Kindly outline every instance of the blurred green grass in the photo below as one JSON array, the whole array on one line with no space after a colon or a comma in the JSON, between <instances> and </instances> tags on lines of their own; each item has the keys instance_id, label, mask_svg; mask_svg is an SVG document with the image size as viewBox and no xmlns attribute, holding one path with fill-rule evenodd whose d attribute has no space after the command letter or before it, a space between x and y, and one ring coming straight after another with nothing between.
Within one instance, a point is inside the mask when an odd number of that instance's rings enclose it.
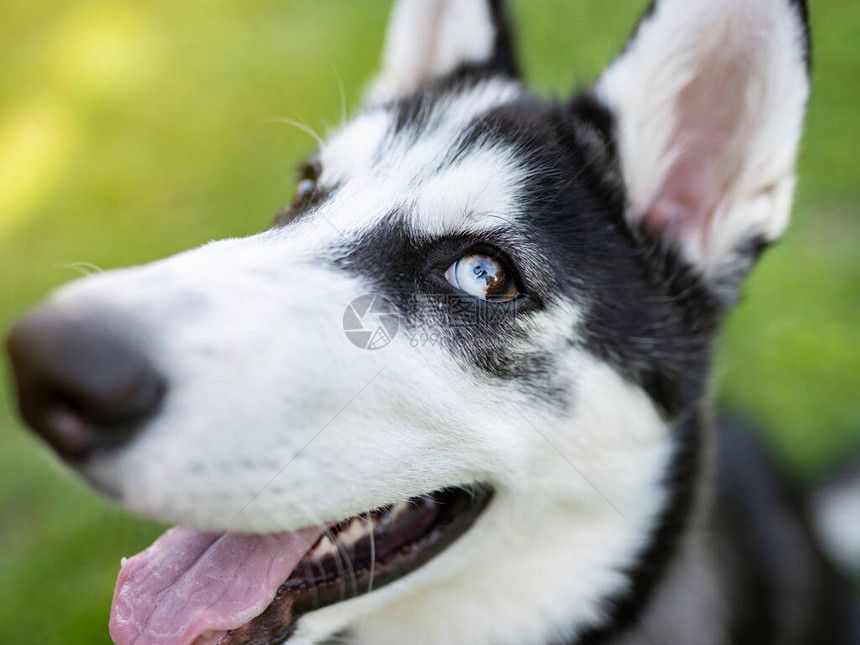
<instances>
[{"instance_id":1,"label":"blurred green grass","mask_svg":"<svg viewBox=\"0 0 860 645\"><path fill-rule=\"evenodd\" d=\"M301 131L264 120L275 115L303 119L320 131L340 121L339 75L345 85L348 105L354 107L378 60L388 8L385 1L253 0L242 3L156 0L143 4L126 0L58 1L6 0L0 7L0 247L0 329L59 284L77 275L67 264L85 261L107 268L151 260L215 238L248 234L265 227L293 189L242 138L246 137L290 177L293 165L313 148L313 141ZM788 466L801 475L817 471L860 447L860 226L855 211L860 203L860 173L857 169L860 60L854 51L860 22L860 4L853 0L812 0L815 78L806 139L803 146L795 221L784 242L766 255L747 287L747 298L727 322L714 387L722 403L760 421ZM142 549L160 529L114 510L62 471L13 416L9 387L3 387L0 397L0 636L3 643L107 643L107 610L120 557ZM564 95L574 84L592 79L623 43L646 0L557 0L538 2L512 2L528 79L542 93Z\"/></svg>"}]
</instances>

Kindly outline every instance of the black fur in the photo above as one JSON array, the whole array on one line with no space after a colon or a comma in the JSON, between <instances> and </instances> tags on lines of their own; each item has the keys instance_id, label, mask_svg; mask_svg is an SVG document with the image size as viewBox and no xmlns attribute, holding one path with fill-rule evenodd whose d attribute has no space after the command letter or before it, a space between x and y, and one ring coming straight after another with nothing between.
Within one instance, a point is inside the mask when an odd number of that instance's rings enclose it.
<instances>
[{"instance_id":1,"label":"black fur","mask_svg":"<svg viewBox=\"0 0 860 645\"><path fill-rule=\"evenodd\" d=\"M725 305L684 261L663 243L629 227L624 218L625 199L612 140L612 115L587 93L566 104L544 103L526 95L474 119L455 141L444 165L451 169L480 148L501 146L530 171L521 196L522 215L512 218L509 225L479 238L467 235L430 238L408 228L405 202L379 225L338 250L337 266L360 274L399 308L409 329L435 331L458 360L476 375L516 384L548 405L576 407L576 384L562 381L553 354L513 352L514 341L528 335L532 319L561 299L574 302L586 312L585 324L570 327L569 342L583 347L648 392L673 425L676 449L665 482L671 497L638 561L627 573L630 583L625 592L605 600L606 623L584 631L570 645L599 645L613 643L635 630L679 549L702 486L708 486L704 438L710 433L707 413L702 409L712 348ZM780 595L779 566L786 566L783 556L768 566L767 553L780 545L767 536L775 513L783 524L805 531L801 514L779 492L779 479L760 452L757 456L735 436L721 443L718 502L710 521L720 549L727 553L725 567L739 601L729 617L732 643L841 643L837 636L846 632L850 605L844 584L829 569L809 536L789 544L796 562L806 558L814 572L809 617L798 622L803 637L786 641L779 622L789 600ZM471 249L497 248L517 265L526 298L515 303L487 303L458 295L440 276L446 267ZM765 248L760 240L749 241L749 263ZM427 91L443 94L450 89L440 82ZM401 136L416 137L416 130L402 129ZM449 80L456 85L466 82L462 74ZM749 496L750 486L762 494Z\"/></svg>"},{"instance_id":2,"label":"black fur","mask_svg":"<svg viewBox=\"0 0 860 645\"><path fill-rule=\"evenodd\" d=\"M485 63L485 67L493 73L514 78L519 77L520 72L512 30L508 18L504 0L488 0L495 33L495 39L493 53L490 59Z\"/></svg>"},{"instance_id":3,"label":"black fur","mask_svg":"<svg viewBox=\"0 0 860 645\"><path fill-rule=\"evenodd\" d=\"M853 608L852 593L846 581L837 574L821 552L809 528L801 491L779 471L754 433L734 419L724 419L719 426L718 501L713 525L725 555L722 564L733 571L737 599L731 631L731 642L741 645L772 643L849 645L854 642L848 638Z\"/></svg>"},{"instance_id":4,"label":"black fur","mask_svg":"<svg viewBox=\"0 0 860 645\"><path fill-rule=\"evenodd\" d=\"M500 248L513 247L514 240L504 230L479 238L467 235L438 238L421 237L409 229L402 214L394 211L376 228L363 234L346 248L334 248L337 267L361 274L373 288L396 306L409 336L423 345L427 341L441 344L466 368L482 379L489 377L520 384L523 389L555 406L566 406L570 385L559 380L555 357L542 351L516 352L510 350L515 341L527 337L530 326L529 319L544 308L545 289L512 302L496 303L476 299L459 292L444 279L443 272L454 262L467 253L486 249L489 254ZM378 266L387 266L386 271L375 271Z\"/></svg>"},{"instance_id":5,"label":"black fur","mask_svg":"<svg viewBox=\"0 0 860 645\"><path fill-rule=\"evenodd\" d=\"M612 141L614 128L611 113L586 93L568 104L545 103L528 95L481 115L465 128L446 157L445 166L452 167L483 146L505 146L534 176L524 186L521 207L526 217L492 239L471 241L495 244L513 258L529 256L521 265L531 303L547 303L564 298L579 304L588 312L583 332L571 329L571 342L584 343L587 350L613 365L650 394L671 417L699 398L707 370L711 342L720 312L719 304L691 270L671 251L629 229L623 217L626 200ZM397 293L430 293L427 286L417 286L425 271L441 272L460 256L447 254L433 268L422 264L432 249L446 241L417 239L392 217L378 229L355 241L340 263L378 282L382 294L397 301ZM486 78L486 71L461 69L450 77L434 82L391 107L395 115L390 136L378 153L382 157L394 138L403 137L412 142L429 134L439 121L436 112L447 96L470 89ZM497 377L523 376L513 365L526 358L509 356L511 327L496 328L492 335L483 330L468 345L475 348L470 362ZM409 266L381 275L373 267L399 265L399 258L409 258ZM551 359L532 356L527 363L541 365L541 375ZM518 315L522 319L531 308L520 305ZM497 317L505 319L504 309L488 304L498 310ZM465 241L456 252L469 249Z\"/></svg>"},{"instance_id":6,"label":"black fur","mask_svg":"<svg viewBox=\"0 0 860 645\"><path fill-rule=\"evenodd\" d=\"M425 279L429 275L439 275L473 245L484 242L502 250L520 266L528 297L516 307L487 303L477 304L503 324L477 328L466 344L448 343L472 365L499 379L522 378L524 365L542 379L554 361L548 356L514 356L509 349L513 337L527 332L529 312L563 298L580 305L587 313L582 331L571 327L569 342L579 344L644 388L671 417L699 398L708 366L710 344L719 311L717 303L692 272L672 252L643 241L624 222L625 195L611 142L611 114L587 94L568 104L547 104L526 95L480 116L465 128L446 157L446 165L455 166L465 157L486 145L503 146L531 172L520 205L525 216L494 236L479 240L420 240L395 216L390 217L375 231L366 233L342 256L339 265L363 273L387 297L398 303L408 323L416 316L402 299L424 294L456 296L447 285ZM404 114L419 115L434 123L434 106L439 98L481 81L482 75L470 77L462 72L431 85L396 106L392 135L416 139L430 132L417 124L407 126ZM437 328L447 334L464 332L465 326L437 318ZM431 267L427 264L434 253L441 257ZM397 267L391 271L377 272L378 266ZM527 378L523 383L546 387Z\"/></svg>"},{"instance_id":7,"label":"black fur","mask_svg":"<svg viewBox=\"0 0 860 645\"><path fill-rule=\"evenodd\" d=\"M810 20L807 0L789 0L791 4L799 13L803 29L804 43L803 42L805 60L807 69L807 73L811 74L813 57L810 26Z\"/></svg>"},{"instance_id":8,"label":"black fur","mask_svg":"<svg viewBox=\"0 0 860 645\"><path fill-rule=\"evenodd\" d=\"M411 333L431 331L476 377L514 383L547 404L567 408L576 405L576 384L563 382L553 352L512 350L516 341L528 337L533 320L560 301L572 302L585 313L585 321L571 321L568 342L589 352L645 391L673 427L676 448L665 482L670 498L637 562L626 572L630 583L625 591L605 601L606 621L581 633L569 645L603 645L634 635L680 548L703 488L712 486L707 452L713 430L704 403L714 338L737 285L767 245L756 237L736 248L737 272L709 285L663 240L631 227L625 218L627 201L615 144L616 126L613 114L587 91L567 103L545 102L526 94L475 118L457 137L443 163L428 172L453 169L478 150L494 147L518 162L527 177L516 207L522 210L506 225L479 238L465 235L430 238L408 228L408 202L398 205L380 225L334 251L339 268L360 274L399 309ZM732 644L794 643L847 643L851 606L849 590L820 555L799 508L760 449L729 423L719 434L716 497L707 522L724 578L737 598L726 615ZM381 108L394 111L393 126L379 156L396 140L417 141L438 125L446 98L470 90L495 75L515 76L508 27L502 27L491 65L462 67L448 77L428 83L415 94ZM517 268L525 296L514 303L486 303L459 296L441 277L446 267L474 248L504 254ZM784 618L793 601L785 591L793 581L782 569L790 562L806 562L811 572L805 581L805 615L794 617L794 631L786 633ZM805 0L789 0L804 19L806 61L811 60ZM773 533L776 525L797 533L791 540ZM493 2L494 22L504 25L498 4ZM654 15L653 2L641 21Z\"/></svg>"},{"instance_id":9,"label":"black fur","mask_svg":"<svg viewBox=\"0 0 860 645\"><path fill-rule=\"evenodd\" d=\"M427 174L454 171L477 152L492 150L520 169L523 180L509 216L481 235L454 232L433 236L411 227L409 194L372 228L335 241L325 255L338 270L355 274L394 305L417 345L442 345L470 376L487 384L513 386L561 414L575 414L578 382L559 363L570 348L586 352L647 394L670 428L673 450L662 484L668 499L635 559L622 573L628 584L618 593L600 600L604 617L557 645L602 645L665 642L666 631L650 632L649 617L661 615L659 591L670 587L673 565L687 562L685 549L695 538L708 548L707 574L726 600L718 619L732 645L850 645L860 637L860 619L849 587L822 555L806 519L802 498L776 469L761 446L735 421L712 424L706 397L714 340L740 281L768 244L759 236L737 244L731 270L707 281L662 237L632 226L626 217L629 202L615 143L618 132L614 113L588 90L565 102L546 102L521 90L518 96L475 117L453 138L443 160L428 161ZM371 109L391 112L391 128L373 156L382 164L390 147L414 145L444 123L446 103L490 80L518 78L519 69L502 0L488 0L495 34L494 48L485 62L462 66L445 77L428 82L412 94ZM448 283L443 274L456 260L471 253L491 254L510 271L521 296L509 302L489 302L466 296ZM276 228L315 215L341 187L315 185L275 219ZM552 348L529 342L543 317L570 311ZM809 71L811 54L806 0L786 0L803 20L803 54ZM302 177L315 181L322 175L318 161L305 164ZM633 35L656 14L656 0L646 10ZM695 619L708 619L709 607L694 606ZM667 635L675 642L689 642L690 633ZM294 623L276 637L292 636Z\"/></svg>"},{"instance_id":10,"label":"black fur","mask_svg":"<svg viewBox=\"0 0 860 645\"><path fill-rule=\"evenodd\" d=\"M613 121L610 113L587 93L568 104L547 104L528 96L489 111L467 126L446 157L446 166L455 166L470 154L488 145L503 146L531 172L522 192L523 215L503 232L480 239L417 239L394 213L379 228L359 238L337 262L341 267L360 273L398 306L412 328L426 321L411 308L410 294L448 292L448 287L426 277L438 273L475 244L492 244L514 258L530 253L529 261L520 264L528 302L517 307L472 301L472 306L498 310L494 325L462 324L452 311L424 313L450 342L447 346L471 368L495 378L513 381L540 398L568 406L566 392L575 392L575 384L565 384L557 377L554 357L548 354L516 355L510 349L514 340L529 331L528 318L561 298L577 303L587 312L585 324L578 329L571 320L569 342L583 347L645 389L669 418L679 418L675 429L678 447L666 484L674 492L651 541L630 573L631 586L623 595L607 600L610 627L592 629L577 643L599 644L632 625L648 600L684 529L696 490L694 479L699 465L701 421L697 405L702 396L709 365L711 343L720 311L719 304L695 275L675 254L629 229L624 220L625 197L612 139ZM439 83L424 92L444 93L446 85ZM403 136L415 136L416 129L399 129ZM373 269L380 266L390 267L383 273ZM462 84L462 75L450 82Z\"/></svg>"}]
</instances>

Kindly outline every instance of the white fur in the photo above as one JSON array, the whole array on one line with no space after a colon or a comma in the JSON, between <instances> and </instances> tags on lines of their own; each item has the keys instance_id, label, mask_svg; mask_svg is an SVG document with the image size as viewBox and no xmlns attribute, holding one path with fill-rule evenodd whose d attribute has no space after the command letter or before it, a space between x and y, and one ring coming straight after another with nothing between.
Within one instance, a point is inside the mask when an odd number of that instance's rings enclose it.
<instances>
[{"instance_id":1,"label":"white fur","mask_svg":"<svg viewBox=\"0 0 860 645\"><path fill-rule=\"evenodd\" d=\"M369 109L339 131L323 147L320 153L323 186L340 186L325 213L326 218L341 231L362 225L371 226L395 207L404 207L414 221L416 230L435 235L444 233L485 230L515 219L517 212L517 190L526 177L503 146L488 146L466 157L461 164L441 174L436 168L446 162L457 137L472 120L492 108L510 102L521 95L522 88L515 82L494 79L481 84L469 92L442 99L428 116L427 133L416 142L409 138L391 139L388 135L391 123L391 113L378 109Z\"/></svg>"},{"instance_id":2,"label":"white fur","mask_svg":"<svg viewBox=\"0 0 860 645\"><path fill-rule=\"evenodd\" d=\"M596 392L583 394L586 403L573 420L566 422L536 414L531 421L620 509L623 517L527 422L513 409L502 410L508 422L496 418L496 433L514 440L523 460L500 487L498 497L478 525L449 550L412 575L373 594L325 609L303 619L295 642L307 643L348 624L359 625L358 643L385 645L415 641L430 644L473 643L523 644L544 642L551 637L570 637L577 626L600 623L605 617L597 599L622 590L628 582L620 571L643 546L665 497L659 481L670 454L666 428L643 393L638 393L604 365L581 355L571 357L583 379ZM514 443L506 451L508 460L514 458ZM577 572L573 575L559 575L560 571ZM627 401L619 407L609 401Z\"/></svg>"},{"instance_id":3,"label":"white fur","mask_svg":"<svg viewBox=\"0 0 860 645\"><path fill-rule=\"evenodd\" d=\"M492 53L495 37L488 4L485 0L401 0L395 4L387 35L382 72L368 93L369 103L384 102L411 93L427 81L450 72L463 63L478 63L488 58Z\"/></svg>"},{"instance_id":4,"label":"white fur","mask_svg":"<svg viewBox=\"0 0 860 645\"><path fill-rule=\"evenodd\" d=\"M380 505L454 484L475 481L477 464L494 462L494 456L476 444L474 433L450 429L476 413L465 403L450 402L431 385L459 380L461 391L469 391L475 383L451 358L428 361L410 347L405 332L384 352L365 352L350 345L342 330L342 315L349 302L373 289L332 266L332 251L377 224L395 208L409 206L414 230L431 234L499 228L515 216L520 177L504 150L481 150L448 173L436 173L456 133L477 114L516 95L515 84L490 82L441 106L438 128L415 145L385 147L378 164L367 157L363 169L353 165L367 149L385 146L387 125L380 125L379 110L361 116L320 151L323 180L339 187L320 211L291 226L246 238L222 241L147 266L90 277L61 290L56 298L70 308L106 306L129 310L151 340L147 350L170 381L170 393L160 414L128 449L90 465L85 474L100 485L124 495L129 508L161 519L223 529L264 531L340 519ZM396 480L356 485L343 459L377 464L380 450L401 467ZM437 451L439 463L410 466L418 457ZM327 428L282 474L278 473L323 427ZM323 508L318 502L319 484L325 480L330 496ZM468 451L471 473L455 454ZM340 411L371 380L359 400ZM416 401L410 393L421 391L430 401ZM341 441L344 432L355 445Z\"/></svg>"},{"instance_id":5,"label":"white fur","mask_svg":"<svg viewBox=\"0 0 860 645\"><path fill-rule=\"evenodd\" d=\"M68 310L105 306L126 310L140 323L140 342L171 384L162 410L127 446L87 463L82 474L139 513L216 530L281 531L337 520L448 486L488 482L498 491L490 507L467 534L427 565L382 589L301 617L293 642L311 645L349 625L366 645L420 642L430 645L537 644L606 620L604 600L630 584L623 570L635 562L668 499L663 481L673 444L668 425L643 391L576 345L569 337L584 313L573 302L551 307L531 317L528 339L515 341L549 354L561 365L560 381L570 384L566 411L531 397L514 381L495 381L464 367L443 347L412 348L405 333L381 351L362 351L349 343L340 325L345 307L374 287L332 265L334 251L398 210L409 213L409 226L418 234L460 233L502 228L514 221L525 173L501 145L487 145L471 153L454 169L438 172L462 128L480 113L520 96L517 83L495 80L443 100L429 114L428 134L406 144L389 138L393 114L376 103L337 133L321 148L322 185L336 190L325 204L289 226L246 238L222 241L147 266L89 277L60 291L54 298ZM788 19L768 0L745 13L739 0L727 3L665 1L630 49L601 81L600 92L622 116L621 150L636 216L661 184L672 120L671 101L695 68L700 44L711 42L703 27L721 22L723 9L780 22ZM386 67L371 96L378 102L409 91L431 77L488 56L493 39L484 2L401 0L389 33ZM762 104L770 118L751 148L728 208L714 222L726 221L707 249L695 250L704 268L744 230L757 225L773 236L782 228L790 192L791 160L800 126L792 110L805 99L805 89L795 87L791 65L763 84ZM785 115L770 115L774 101L788 105ZM794 25L776 39L795 38ZM762 69L775 65L766 55Z\"/></svg>"},{"instance_id":6,"label":"white fur","mask_svg":"<svg viewBox=\"0 0 860 645\"><path fill-rule=\"evenodd\" d=\"M710 133L715 171L701 192L713 191L719 199L703 225L684 230L684 224L676 222L681 252L709 278L718 278L731 265L737 245L756 235L773 242L787 226L794 185L794 166L809 87L803 59L802 28L799 16L786 0L724 0L660 0L650 18L646 19L628 48L600 79L596 91L618 114L618 142L630 203L629 217L634 221L648 216L685 141L683 131L678 131L684 91L708 92L711 80L724 82L729 92L711 97L714 103L734 101L736 122ZM715 77L728 66L737 78Z\"/></svg>"},{"instance_id":7,"label":"white fur","mask_svg":"<svg viewBox=\"0 0 860 645\"><path fill-rule=\"evenodd\" d=\"M352 347L342 332L341 319L348 302L372 288L329 264L330 250L377 223L407 196L413 230L433 234L504 227L517 213L518 189L524 177L502 147L479 148L454 170L434 172L451 144L452 135L479 111L513 96L515 86L491 83L444 105L436 130L410 149L386 148L397 162L354 161L386 139L380 111L371 111L339 134L321 152L325 178L340 187L322 209L288 227L246 238L217 242L147 266L90 277L61 290L55 298L67 309L107 306L128 310L144 330L141 341L171 384L163 409L127 448L94 461L83 472L95 484L119 494L125 506L142 514L217 530L275 531L338 520L379 506L453 485L487 481L497 488L497 498L472 531L427 566L384 589L301 618L297 641L310 643L348 624L359 627L361 642L377 644L409 642L417 624L427 643L522 643L603 620L601 600L628 584L620 571L634 561L665 501L660 481L671 450L667 427L645 393L568 341L581 313L571 304L545 310L521 345L549 352L564 366L559 378L572 384L571 409L565 414L524 394L515 383L494 383L464 368L442 347L412 348L405 333L383 350L371 352ZM489 605L480 599L494 591L497 598ZM430 618L444 611L444 622Z\"/></svg>"}]
</instances>

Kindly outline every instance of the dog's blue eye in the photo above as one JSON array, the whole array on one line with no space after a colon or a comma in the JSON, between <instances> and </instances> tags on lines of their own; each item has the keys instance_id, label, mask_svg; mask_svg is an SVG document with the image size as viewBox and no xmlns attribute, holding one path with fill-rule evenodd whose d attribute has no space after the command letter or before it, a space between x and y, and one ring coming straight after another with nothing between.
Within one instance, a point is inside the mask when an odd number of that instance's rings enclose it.
<instances>
[{"instance_id":1,"label":"dog's blue eye","mask_svg":"<svg viewBox=\"0 0 860 645\"><path fill-rule=\"evenodd\" d=\"M304 178L297 185L295 193L295 200L301 200L309 196L314 190L316 186L316 181L310 178Z\"/></svg>"},{"instance_id":2,"label":"dog's blue eye","mask_svg":"<svg viewBox=\"0 0 860 645\"><path fill-rule=\"evenodd\" d=\"M499 260L488 255L482 254L470 254L454 262L445 272L445 278L455 287L472 296L485 300L505 302L512 300L518 296L519 292L515 281Z\"/></svg>"},{"instance_id":3,"label":"dog's blue eye","mask_svg":"<svg viewBox=\"0 0 860 645\"><path fill-rule=\"evenodd\" d=\"M299 206L311 199L316 191L318 182L321 172L321 167L318 161L312 160L302 165L300 169L300 178L297 184L292 201L292 206L295 207Z\"/></svg>"}]
</instances>

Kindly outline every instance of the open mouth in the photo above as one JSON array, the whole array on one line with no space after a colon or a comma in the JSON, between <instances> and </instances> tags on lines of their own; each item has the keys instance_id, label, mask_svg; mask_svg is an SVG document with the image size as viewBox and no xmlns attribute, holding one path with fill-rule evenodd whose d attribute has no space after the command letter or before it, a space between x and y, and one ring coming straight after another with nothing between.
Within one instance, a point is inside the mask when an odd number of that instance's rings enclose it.
<instances>
[{"instance_id":1,"label":"open mouth","mask_svg":"<svg viewBox=\"0 0 860 645\"><path fill-rule=\"evenodd\" d=\"M373 591L419 568L465 533L485 508L494 494L487 485L468 488L451 488L391 505L333 524L273 535L209 533L181 526L170 529L144 551L123 562L115 590L110 623L111 636L118 645L259 645L281 643L292 634L297 618L302 614Z\"/></svg>"}]
</instances>

